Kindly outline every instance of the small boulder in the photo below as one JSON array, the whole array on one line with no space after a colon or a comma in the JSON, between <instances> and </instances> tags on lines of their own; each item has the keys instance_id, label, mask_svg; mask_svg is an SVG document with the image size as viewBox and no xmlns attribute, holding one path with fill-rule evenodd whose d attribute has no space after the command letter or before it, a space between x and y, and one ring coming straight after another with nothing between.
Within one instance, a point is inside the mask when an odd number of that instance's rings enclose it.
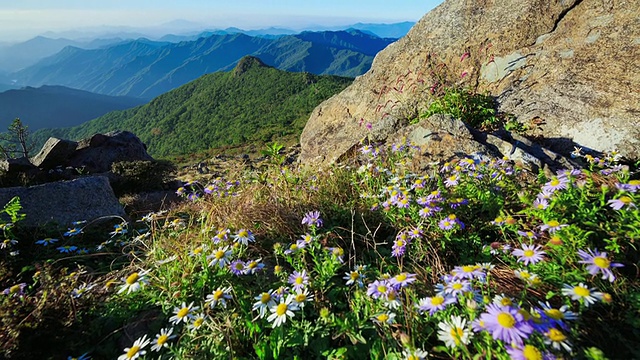
<instances>
[{"instance_id":1,"label":"small boulder","mask_svg":"<svg viewBox=\"0 0 640 360\"><path fill-rule=\"evenodd\" d=\"M142 142L135 134L125 131L115 131L104 134L96 134L90 138L79 141L77 149L69 159L66 165L76 168L80 168L89 173L102 173L110 171L113 163L123 161L153 161L153 159L147 152L146 146Z\"/></svg>"},{"instance_id":2,"label":"small boulder","mask_svg":"<svg viewBox=\"0 0 640 360\"><path fill-rule=\"evenodd\" d=\"M76 150L78 143L74 141L60 139L52 137L51 136L43 146L39 153L32 158L31 161L36 167L46 169L53 169L61 165L66 163Z\"/></svg>"}]
</instances>

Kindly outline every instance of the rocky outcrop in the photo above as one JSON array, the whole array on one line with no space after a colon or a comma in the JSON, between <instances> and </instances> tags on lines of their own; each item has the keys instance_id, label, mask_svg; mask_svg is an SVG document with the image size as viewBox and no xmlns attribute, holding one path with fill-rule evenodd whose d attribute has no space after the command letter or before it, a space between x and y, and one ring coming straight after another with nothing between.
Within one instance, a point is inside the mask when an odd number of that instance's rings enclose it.
<instances>
[{"instance_id":1,"label":"rocky outcrop","mask_svg":"<svg viewBox=\"0 0 640 360\"><path fill-rule=\"evenodd\" d=\"M495 97L500 111L513 114L517 120L533 129L527 134L542 140L542 144L559 153L566 155L578 146L588 150L607 152L617 149L628 158L640 158L640 128L637 123L640 113L640 75L636 69L640 52L640 2L631 0L568 0L558 1L536 0L447 0L421 19L407 35L378 54L371 69L341 93L325 101L314 110L301 136L301 162L306 163L327 163L335 161L366 137L375 141L384 141L404 127L424 109L432 91L438 91L444 85L464 86ZM498 139L514 146L514 139ZM447 122L435 125L447 127Z\"/></svg>"},{"instance_id":2,"label":"rocky outcrop","mask_svg":"<svg viewBox=\"0 0 640 360\"><path fill-rule=\"evenodd\" d=\"M110 171L113 163L124 161L150 161L154 159L146 152L146 147L135 134L125 131L115 131L104 134L97 134L77 142L52 138L47 141L40 152L30 160L35 166L45 169L72 167L90 173L102 173Z\"/></svg>"},{"instance_id":3,"label":"rocky outcrop","mask_svg":"<svg viewBox=\"0 0 640 360\"><path fill-rule=\"evenodd\" d=\"M19 196L22 207L22 213L27 214L26 218L19 223L24 226L39 226L49 223L56 223L63 226L67 226L72 222L82 220L90 221L105 216L125 216L124 211L109 184L107 177L99 176L89 176L70 181L63 181L28 187L13 187L0 189L0 207L16 196Z\"/></svg>"}]
</instances>

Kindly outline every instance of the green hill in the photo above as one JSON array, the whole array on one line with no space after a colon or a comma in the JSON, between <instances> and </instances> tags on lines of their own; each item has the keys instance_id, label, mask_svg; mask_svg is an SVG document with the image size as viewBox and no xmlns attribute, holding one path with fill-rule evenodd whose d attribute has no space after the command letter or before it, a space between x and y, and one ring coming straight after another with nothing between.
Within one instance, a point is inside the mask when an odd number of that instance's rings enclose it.
<instances>
[{"instance_id":1,"label":"green hill","mask_svg":"<svg viewBox=\"0 0 640 360\"><path fill-rule=\"evenodd\" d=\"M96 133L114 130L126 130L134 132L148 145L149 152L156 157L188 154L217 147L258 142L268 142L283 136L300 134L312 110L324 100L342 90L352 82L351 78L332 76L320 76L307 73L290 73L266 66L256 57L244 57L232 71L209 74L153 99L150 103L132 109L112 112L76 127L57 129L43 129L33 134L38 143L42 143L50 136L72 139L79 139Z\"/></svg>"}]
</instances>

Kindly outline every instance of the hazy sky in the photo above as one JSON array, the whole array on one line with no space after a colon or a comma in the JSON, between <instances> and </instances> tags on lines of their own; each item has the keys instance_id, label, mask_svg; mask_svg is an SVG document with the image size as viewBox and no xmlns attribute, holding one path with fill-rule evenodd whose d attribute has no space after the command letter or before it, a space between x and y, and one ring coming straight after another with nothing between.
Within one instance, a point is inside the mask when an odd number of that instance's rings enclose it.
<instances>
[{"instance_id":1,"label":"hazy sky","mask_svg":"<svg viewBox=\"0 0 640 360\"><path fill-rule=\"evenodd\" d=\"M383 22L416 21L443 0L245 0L50 0L0 0L0 41L23 40L47 31L60 31L78 28L93 28L103 26L155 27L176 20L186 20L200 24L208 28L222 28L233 26L249 29L277 26L296 29L311 25L344 25L357 22Z\"/></svg>"}]
</instances>

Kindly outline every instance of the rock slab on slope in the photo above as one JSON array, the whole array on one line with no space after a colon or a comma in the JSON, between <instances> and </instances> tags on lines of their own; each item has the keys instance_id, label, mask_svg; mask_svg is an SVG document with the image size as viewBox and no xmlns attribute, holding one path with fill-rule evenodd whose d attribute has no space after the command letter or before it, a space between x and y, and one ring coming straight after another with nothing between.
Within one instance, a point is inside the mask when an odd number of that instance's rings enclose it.
<instances>
[{"instance_id":1,"label":"rock slab on slope","mask_svg":"<svg viewBox=\"0 0 640 360\"><path fill-rule=\"evenodd\" d=\"M537 130L531 135L544 137L544 143L556 152L567 155L576 145L592 151L610 152L615 149L628 158L640 158L640 73L636 70L640 53L640 2L635 0L573 0L559 1L537 0L447 0L421 19L405 37L387 47L377 55L370 71L358 78L341 93L325 101L314 110L301 136L301 162L306 163L329 163L337 160L366 136L382 141L427 105L429 91L445 84L471 87L480 93L488 92L497 99L499 110L515 115L522 124L537 124ZM378 124L394 124L392 129Z\"/></svg>"},{"instance_id":2,"label":"rock slab on slope","mask_svg":"<svg viewBox=\"0 0 640 360\"><path fill-rule=\"evenodd\" d=\"M40 226L51 222L66 226L74 221L83 220L90 221L105 216L125 216L125 212L115 196L107 178L103 176L89 176L70 181L55 182L29 187L0 188L0 207L17 195L19 198L26 217L20 224L26 226Z\"/></svg>"}]
</instances>

